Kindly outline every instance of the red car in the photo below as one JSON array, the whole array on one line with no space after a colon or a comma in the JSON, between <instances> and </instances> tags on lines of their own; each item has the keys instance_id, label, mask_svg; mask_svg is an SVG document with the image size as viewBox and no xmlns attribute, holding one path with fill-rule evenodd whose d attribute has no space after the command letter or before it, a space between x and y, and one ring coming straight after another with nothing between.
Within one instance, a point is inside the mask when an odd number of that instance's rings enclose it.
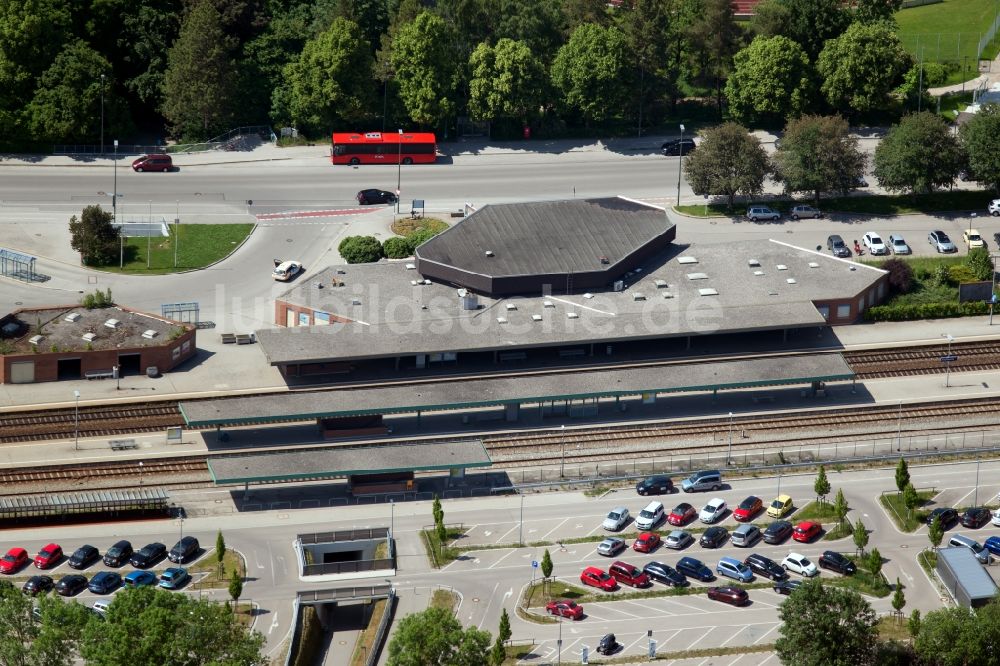
<instances>
[{"instance_id":1,"label":"red car","mask_svg":"<svg viewBox=\"0 0 1000 666\"><path fill-rule=\"evenodd\" d=\"M29 563L29 559L27 551L23 548L16 547L10 549L0 560L0 573L9 574L14 574Z\"/></svg>"},{"instance_id":2,"label":"red car","mask_svg":"<svg viewBox=\"0 0 1000 666\"><path fill-rule=\"evenodd\" d=\"M47 569L57 564L62 557L63 553L62 549L58 544L50 543L38 552L34 560L34 566L40 569Z\"/></svg>"},{"instance_id":3,"label":"red car","mask_svg":"<svg viewBox=\"0 0 1000 666\"><path fill-rule=\"evenodd\" d=\"M546 606L546 611L550 614L557 615L575 620L583 618L583 607L572 600L552 600Z\"/></svg>"},{"instance_id":4,"label":"red car","mask_svg":"<svg viewBox=\"0 0 1000 666\"><path fill-rule=\"evenodd\" d=\"M633 544L633 548L636 552L649 553L655 550L660 545L661 540L658 534L651 532L644 532L638 536Z\"/></svg>"},{"instance_id":5,"label":"red car","mask_svg":"<svg viewBox=\"0 0 1000 666\"><path fill-rule=\"evenodd\" d=\"M678 526L684 525L692 520L696 517L697 513L694 507L688 503L681 503L674 508L668 516L667 520L671 525Z\"/></svg>"},{"instance_id":6,"label":"red car","mask_svg":"<svg viewBox=\"0 0 1000 666\"><path fill-rule=\"evenodd\" d=\"M599 568L595 567L588 567L581 572L580 581L585 585L596 587L608 591L612 591L616 589L618 585L616 580Z\"/></svg>"},{"instance_id":7,"label":"red car","mask_svg":"<svg viewBox=\"0 0 1000 666\"><path fill-rule=\"evenodd\" d=\"M709 599L721 601L737 606L746 605L749 601L749 596L747 592L739 587L726 586L724 587L712 587L708 588L707 593Z\"/></svg>"},{"instance_id":8,"label":"red car","mask_svg":"<svg viewBox=\"0 0 1000 666\"><path fill-rule=\"evenodd\" d=\"M733 516L735 520L742 522L751 521L762 509L762 500L755 496L749 496L741 502L737 508L733 512Z\"/></svg>"},{"instance_id":9,"label":"red car","mask_svg":"<svg viewBox=\"0 0 1000 666\"><path fill-rule=\"evenodd\" d=\"M796 541L806 543L819 536L822 531L822 526L818 523L810 521L805 521L798 524L793 531L792 538Z\"/></svg>"},{"instance_id":10,"label":"red car","mask_svg":"<svg viewBox=\"0 0 1000 666\"><path fill-rule=\"evenodd\" d=\"M609 574L619 583L637 588L649 586L651 583L648 575L633 565L620 561L615 561L609 568Z\"/></svg>"}]
</instances>

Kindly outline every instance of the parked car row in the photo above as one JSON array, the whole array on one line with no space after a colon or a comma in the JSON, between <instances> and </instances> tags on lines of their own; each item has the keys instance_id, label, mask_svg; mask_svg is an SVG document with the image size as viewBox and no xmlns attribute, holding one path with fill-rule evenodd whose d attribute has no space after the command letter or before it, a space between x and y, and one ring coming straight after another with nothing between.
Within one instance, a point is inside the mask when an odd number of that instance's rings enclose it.
<instances>
[{"instance_id":1,"label":"parked car row","mask_svg":"<svg viewBox=\"0 0 1000 666\"><path fill-rule=\"evenodd\" d=\"M148 544L137 551L133 549L132 544L126 540L119 541L107 550L103 557L103 563L110 567L120 567L128 563L137 568L142 569L154 566L165 558L175 563L182 563L196 556L200 549L198 539L192 536L186 536L179 540L169 552L164 544L156 542ZM17 573L30 563L40 570L48 570L58 566L66 559L61 545L50 543L40 549L32 561L25 549L20 547L10 548L0 560L0 573L11 575ZM95 562L102 559L99 549L91 545L85 545L76 549L67 559L68 567L75 569L85 569Z\"/></svg>"},{"instance_id":2,"label":"parked car row","mask_svg":"<svg viewBox=\"0 0 1000 666\"><path fill-rule=\"evenodd\" d=\"M115 571L100 571L89 579L81 574L68 574L56 581L52 577L40 574L31 576L22 587L22 592L31 596L36 596L53 590L61 596L74 596L86 589L96 595L110 595L122 587L131 588L156 585L161 588L171 590L181 589L191 578L187 569L180 567L167 568L159 577L149 570L134 570L124 576Z\"/></svg>"},{"instance_id":3,"label":"parked car row","mask_svg":"<svg viewBox=\"0 0 1000 666\"><path fill-rule=\"evenodd\" d=\"M748 220L755 222L762 220L776 221L781 219L781 213L767 206L759 205L750 206L745 215ZM808 218L821 218L825 215L821 211L811 205L794 205L789 212L789 216L792 220L796 220Z\"/></svg>"}]
</instances>

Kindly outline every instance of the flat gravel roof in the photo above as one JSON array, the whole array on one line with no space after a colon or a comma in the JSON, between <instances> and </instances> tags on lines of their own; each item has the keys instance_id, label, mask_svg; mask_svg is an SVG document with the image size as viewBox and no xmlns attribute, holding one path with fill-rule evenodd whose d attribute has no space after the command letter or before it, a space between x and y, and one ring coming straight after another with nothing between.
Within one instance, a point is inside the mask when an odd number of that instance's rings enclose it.
<instances>
[{"instance_id":1,"label":"flat gravel roof","mask_svg":"<svg viewBox=\"0 0 1000 666\"><path fill-rule=\"evenodd\" d=\"M445 470L454 468L485 467L492 464L481 440L472 439L456 441L406 444L392 444L356 447L341 447L326 449L313 449L277 453L213 458L208 461L209 470L215 484L231 484L298 480L396 472Z\"/></svg>"},{"instance_id":2,"label":"flat gravel roof","mask_svg":"<svg viewBox=\"0 0 1000 666\"><path fill-rule=\"evenodd\" d=\"M649 367L437 382L379 388L357 388L323 391L298 391L268 395L180 403L180 409L188 426L234 425L334 417L463 409L556 400L630 396L648 393L664 393L719 390L852 379L855 375L839 353L786 357L759 357L751 359L704 363L680 363Z\"/></svg>"}]
</instances>

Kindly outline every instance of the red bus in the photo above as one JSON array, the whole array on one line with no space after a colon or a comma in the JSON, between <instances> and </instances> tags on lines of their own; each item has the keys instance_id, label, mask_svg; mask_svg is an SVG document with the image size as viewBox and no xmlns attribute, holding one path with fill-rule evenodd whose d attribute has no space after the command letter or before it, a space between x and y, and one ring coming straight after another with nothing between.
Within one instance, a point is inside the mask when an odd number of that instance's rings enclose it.
<instances>
[{"instance_id":1,"label":"red bus","mask_svg":"<svg viewBox=\"0 0 1000 666\"><path fill-rule=\"evenodd\" d=\"M332 164L395 164L432 163L436 162L436 139L434 133L400 132L370 132L366 133L332 133L331 160Z\"/></svg>"}]
</instances>

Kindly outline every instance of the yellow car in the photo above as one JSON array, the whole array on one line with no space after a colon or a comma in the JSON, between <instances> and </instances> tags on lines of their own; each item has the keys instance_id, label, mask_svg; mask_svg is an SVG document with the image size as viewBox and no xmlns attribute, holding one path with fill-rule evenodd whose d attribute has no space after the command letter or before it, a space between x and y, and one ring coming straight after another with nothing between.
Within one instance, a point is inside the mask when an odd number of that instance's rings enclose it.
<instances>
[{"instance_id":1,"label":"yellow car","mask_svg":"<svg viewBox=\"0 0 1000 666\"><path fill-rule=\"evenodd\" d=\"M767 515L776 518L781 518L790 512L792 508L792 498L787 495L780 495L772 501L767 510Z\"/></svg>"},{"instance_id":2,"label":"yellow car","mask_svg":"<svg viewBox=\"0 0 1000 666\"><path fill-rule=\"evenodd\" d=\"M963 240L969 248L979 248L984 247L984 241L976 229L968 229L963 232Z\"/></svg>"}]
</instances>

